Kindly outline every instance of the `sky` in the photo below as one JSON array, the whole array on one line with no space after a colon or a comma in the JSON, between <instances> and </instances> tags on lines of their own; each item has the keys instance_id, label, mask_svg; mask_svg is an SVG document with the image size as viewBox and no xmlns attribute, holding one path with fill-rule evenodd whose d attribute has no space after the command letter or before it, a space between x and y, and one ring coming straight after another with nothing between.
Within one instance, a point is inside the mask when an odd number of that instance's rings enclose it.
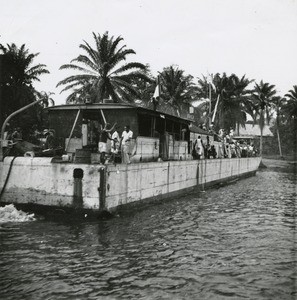
<instances>
[{"instance_id":1,"label":"sky","mask_svg":"<svg viewBox=\"0 0 297 300\"><path fill-rule=\"evenodd\" d=\"M78 46L85 41L94 46L93 32L101 34L107 31L114 36L122 36L124 40L122 44L135 51L136 55L128 56L127 61L135 61L150 65L152 73L155 77L164 67L174 65L195 77L195 82L204 75L226 72L227 75L235 74L240 77L244 75L258 82L262 80L274 85L281 97L297 84L297 0L42 0L0 0L0 43L4 45L14 43L18 46L25 44L31 53L39 53L33 64L43 63L51 73L40 76L41 82L34 84L37 90L56 93L52 96L57 104L64 104L68 92L60 93L62 88L55 88L58 82L70 75L68 70L59 70L61 65L66 64L83 52Z\"/></svg>"}]
</instances>

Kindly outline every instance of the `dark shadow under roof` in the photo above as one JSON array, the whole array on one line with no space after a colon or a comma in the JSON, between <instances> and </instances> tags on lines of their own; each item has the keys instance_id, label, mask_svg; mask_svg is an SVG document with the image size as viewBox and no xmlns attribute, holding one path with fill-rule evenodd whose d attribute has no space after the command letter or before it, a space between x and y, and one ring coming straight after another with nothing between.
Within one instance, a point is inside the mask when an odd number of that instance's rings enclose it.
<instances>
[{"instance_id":1,"label":"dark shadow under roof","mask_svg":"<svg viewBox=\"0 0 297 300\"><path fill-rule=\"evenodd\" d=\"M122 103L96 103L88 104L82 103L84 104L76 104L62 105L54 106L46 108L49 112L59 111L64 110L64 111L79 110L91 111L96 110L110 110L108 109L117 110L121 110L130 109L135 110L139 113L146 114L154 116L163 116L169 119L189 124L192 122L191 120L172 115L167 114L159 111L155 111L147 108L137 106L132 104Z\"/></svg>"}]
</instances>

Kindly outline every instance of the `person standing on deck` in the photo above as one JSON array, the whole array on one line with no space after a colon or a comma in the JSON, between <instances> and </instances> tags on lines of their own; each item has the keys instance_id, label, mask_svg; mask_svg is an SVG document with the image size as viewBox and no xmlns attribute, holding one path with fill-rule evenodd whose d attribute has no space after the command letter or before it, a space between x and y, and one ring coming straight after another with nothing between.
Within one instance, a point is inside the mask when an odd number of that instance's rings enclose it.
<instances>
[{"instance_id":1,"label":"person standing on deck","mask_svg":"<svg viewBox=\"0 0 297 300\"><path fill-rule=\"evenodd\" d=\"M195 149L198 156L198 159L204 158L204 146L202 141L201 136L198 136L198 137L195 143Z\"/></svg>"},{"instance_id":2,"label":"person standing on deck","mask_svg":"<svg viewBox=\"0 0 297 300\"><path fill-rule=\"evenodd\" d=\"M116 126L114 131L111 137L111 150L112 160L115 164L116 156L119 152L120 142L120 137L118 132L119 126Z\"/></svg>"},{"instance_id":3,"label":"person standing on deck","mask_svg":"<svg viewBox=\"0 0 297 300\"><path fill-rule=\"evenodd\" d=\"M46 150L53 150L55 147L55 131L53 129L49 129L51 130L45 131L46 138L45 143L44 147L45 149Z\"/></svg>"},{"instance_id":4,"label":"person standing on deck","mask_svg":"<svg viewBox=\"0 0 297 300\"><path fill-rule=\"evenodd\" d=\"M229 134L230 140L230 144L233 140L234 134L234 131L232 127L231 126Z\"/></svg>"},{"instance_id":5,"label":"person standing on deck","mask_svg":"<svg viewBox=\"0 0 297 300\"><path fill-rule=\"evenodd\" d=\"M218 158L224 158L225 156L225 149L224 138L225 132L224 134L224 129L220 129L219 132L218 136L220 144L219 142L219 149Z\"/></svg>"},{"instance_id":6,"label":"person standing on deck","mask_svg":"<svg viewBox=\"0 0 297 300\"><path fill-rule=\"evenodd\" d=\"M133 132L130 129L129 125L128 125L124 127L124 130L122 134L121 141L122 160L123 163L130 164L129 149L130 151L130 140L131 140L133 136Z\"/></svg>"},{"instance_id":7,"label":"person standing on deck","mask_svg":"<svg viewBox=\"0 0 297 300\"><path fill-rule=\"evenodd\" d=\"M114 128L116 124L116 123L111 127L113 128L108 129L109 123L106 123L103 129L101 130L99 140L98 146L98 150L100 154L100 161L103 165L104 164L106 160L107 142L108 139L111 140L110 133Z\"/></svg>"}]
</instances>

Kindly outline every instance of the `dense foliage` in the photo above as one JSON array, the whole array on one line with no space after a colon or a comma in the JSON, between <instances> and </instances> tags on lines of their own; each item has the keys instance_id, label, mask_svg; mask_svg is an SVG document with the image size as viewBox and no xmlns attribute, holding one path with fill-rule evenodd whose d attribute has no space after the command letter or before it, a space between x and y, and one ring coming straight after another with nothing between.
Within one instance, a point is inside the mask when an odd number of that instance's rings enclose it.
<instances>
[{"instance_id":1,"label":"dense foliage","mask_svg":"<svg viewBox=\"0 0 297 300\"><path fill-rule=\"evenodd\" d=\"M85 41L79 47L83 50L84 54L79 55L78 57L72 60L70 64L62 65L60 69L69 69L74 71L78 71L82 74L72 75L59 82L57 86L65 85L62 91L72 90L65 102L84 102L88 100L92 102L103 102L103 100L111 98L115 102L130 102L133 97L139 95L136 83L137 80L142 80L149 83L151 80L145 73L147 67L144 64L136 62L123 63L126 59L128 55L135 54L134 50L126 48L126 45L120 46L123 39L122 37L116 37L110 36L107 32L102 35L93 33L95 48Z\"/></svg>"},{"instance_id":2,"label":"dense foliage","mask_svg":"<svg viewBox=\"0 0 297 300\"><path fill-rule=\"evenodd\" d=\"M252 94L253 106L253 107L255 111L255 116L259 116L259 123L261 135L260 140L260 153L264 152L263 151L263 131L266 121L268 125L271 117L271 110L273 101L273 97L274 97L276 93L275 86L268 83L264 83L262 80L259 84L256 83Z\"/></svg>"},{"instance_id":3,"label":"dense foliage","mask_svg":"<svg viewBox=\"0 0 297 300\"><path fill-rule=\"evenodd\" d=\"M246 115L250 110L250 90L248 90L248 86L252 81L248 79L244 76L240 78L234 74L227 76L226 73L221 74L217 73L210 78L204 77L202 79L198 79L199 97L204 98L210 98L211 108L211 113L209 116L213 122L214 127L217 131L221 128L227 128L225 129L235 128L237 124L244 125L246 120Z\"/></svg>"},{"instance_id":4,"label":"dense foliage","mask_svg":"<svg viewBox=\"0 0 297 300\"><path fill-rule=\"evenodd\" d=\"M159 82L161 89L160 97L161 99L159 106L165 111L172 114L176 115L181 116L184 111L188 111L192 100L197 92L197 88L194 83L193 76L185 74L183 70L182 70L177 67L171 66L163 69L159 77Z\"/></svg>"},{"instance_id":5,"label":"dense foliage","mask_svg":"<svg viewBox=\"0 0 297 300\"><path fill-rule=\"evenodd\" d=\"M35 59L39 53L31 54L24 44L20 48L13 44L5 46L0 43L0 50L2 53L1 58L1 97L0 124L13 112L26 105L36 100L37 92L33 86L33 81L40 81L40 75L49 73L44 64L39 64L33 65ZM38 123L38 115L40 111L40 107L32 107L31 109L16 117L11 122L16 126L29 127L34 124Z\"/></svg>"},{"instance_id":6,"label":"dense foliage","mask_svg":"<svg viewBox=\"0 0 297 300\"><path fill-rule=\"evenodd\" d=\"M195 101L200 103L194 111L193 119L197 125L204 125L205 129L212 125L216 132L222 127L227 131L245 124L248 116L252 117L254 123L260 126L261 135L265 126L269 126L275 135L271 140L268 148L276 154L281 145L284 153L290 153L297 150L297 84L283 97L277 95L275 86L267 82L250 80L245 76L229 75L222 73L195 78L178 67L173 65L163 68L156 77L152 75L148 65L137 62L127 62L127 57L136 53L122 44L123 40L122 36L114 37L106 32L102 35L93 33L94 47L85 41L79 46L83 53L67 64L62 65L60 69L74 72L56 85L63 86L62 91L70 91L65 103L95 102L99 103L106 99L116 102L128 102L183 117L189 116L189 109ZM32 85L34 81L39 81L40 75L49 73L44 64L33 65L34 60L39 53L31 54L24 44L19 48L14 44L5 46L0 44L0 75L1 79L0 100L0 123L11 113L21 107L37 99L44 98L45 102L54 104L51 93L37 92ZM23 127L27 124L34 124L42 122L41 106L37 106L15 120L16 124ZM158 89L159 97L153 101L153 94ZM261 139L260 147L263 148Z\"/></svg>"}]
</instances>

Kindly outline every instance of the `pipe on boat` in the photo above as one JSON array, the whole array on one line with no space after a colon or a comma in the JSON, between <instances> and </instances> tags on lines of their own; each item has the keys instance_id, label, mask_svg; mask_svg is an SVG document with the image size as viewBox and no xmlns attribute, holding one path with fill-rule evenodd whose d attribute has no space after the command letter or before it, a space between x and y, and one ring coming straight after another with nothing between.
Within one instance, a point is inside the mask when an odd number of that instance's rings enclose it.
<instances>
[{"instance_id":1,"label":"pipe on boat","mask_svg":"<svg viewBox=\"0 0 297 300\"><path fill-rule=\"evenodd\" d=\"M82 208L83 206L82 186L82 179L84 175L83 169L77 168L73 171L74 184L73 189L74 187L73 194L73 206L76 208Z\"/></svg>"},{"instance_id":2,"label":"pipe on boat","mask_svg":"<svg viewBox=\"0 0 297 300\"><path fill-rule=\"evenodd\" d=\"M105 209L106 199L106 168L104 167L100 167L98 171L100 176L99 183L100 184L98 188L99 194L99 210L102 211Z\"/></svg>"}]
</instances>

